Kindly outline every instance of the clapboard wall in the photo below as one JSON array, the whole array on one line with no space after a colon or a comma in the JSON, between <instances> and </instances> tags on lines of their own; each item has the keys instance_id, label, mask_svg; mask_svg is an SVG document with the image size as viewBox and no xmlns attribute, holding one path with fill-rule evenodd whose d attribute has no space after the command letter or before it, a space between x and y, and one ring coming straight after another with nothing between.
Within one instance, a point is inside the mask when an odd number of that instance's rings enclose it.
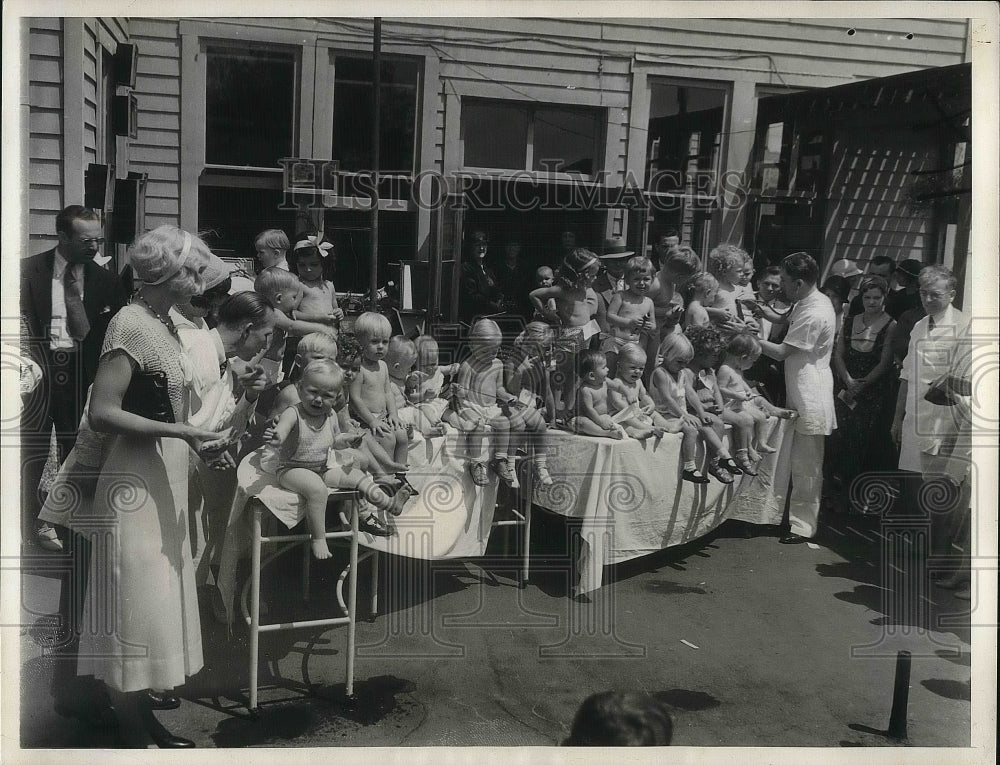
<instances>
[{"instance_id":1,"label":"clapboard wall","mask_svg":"<svg viewBox=\"0 0 1000 765\"><path fill-rule=\"evenodd\" d=\"M649 19L407 19L383 19L383 46L386 51L424 56L427 82L420 125L419 169L456 170L461 164L459 133L461 98L471 94L496 98L607 107L608 115L604 169L619 179L629 168L641 173L648 106L638 75L723 83L731 92L723 168L745 169L755 117L755 88L762 86L774 91L822 87L967 61L967 26L964 20L896 19L889 20ZM129 21L131 36L139 47L139 135L130 152L131 168L148 172L147 227L163 223L197 226L196 184L199 158L185 159L185 146L205 125L185 122L181 109L192 83L183 82L182 30L201 29L208 37L300 44L305 58L317 44L359 51L371 50L371 20L293 18L190 20L136 18ZM333 85L318 78L303 85L303 92L317 104L302 111L314 118L307 131L310 136L320 129L320 104ZM325 143L316 135L313 146Z\"/></svg>"},{"instance_id":2,"label":"clapboard wall","mask_svg":"<svg viewBox=\"0 0 1000 765\"><path fill-rule=\"evenodd\" d=\"M68 205L83 203L84 171L88 163L105 162L106 124L101 80L104 52L112 54L119 43L129 40L129 20L125 18L32 18L27 21L27 90L28 112L27 145L28 161L27 228L28 242L23 255L30 255L49 248L56 242L54 219L59 210ZM127 153L119 152L118 163L127 167Z\"/></svg>"}]
</instances>

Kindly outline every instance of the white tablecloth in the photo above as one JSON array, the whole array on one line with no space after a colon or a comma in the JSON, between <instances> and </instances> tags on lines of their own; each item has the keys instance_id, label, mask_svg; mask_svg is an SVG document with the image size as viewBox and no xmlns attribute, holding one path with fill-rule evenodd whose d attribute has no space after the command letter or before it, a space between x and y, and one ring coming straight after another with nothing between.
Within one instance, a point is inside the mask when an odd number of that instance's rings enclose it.
<instances>
[{"instance_id":1,"label":"white tablecloth","mask_svg":"<svg viewBox=\"0 0 1000 765\"><path fill-rule=\"evenodd\" d=\"M783 509L775 495L774 486L787 487L794 431L787 420L780 420L770 438L770 444L779 450L758 463L758 477L741 476L729 487L715 480L702 486L681 480L680 434L668 434L658 442L651 438L644 442L630 439L620 441L551 431L553 450L548 466L555 482L550 486L535 485L534 503L566 517L583 519L578 594L600 588L604 565L621 562L698 538L730 518L760 524L779 524Z\"/></svg>"},{"instance_id":2,"label":"white tablecloth","mask_svg":"<svg viewBox=\"0 0 1000 765\"><path fill-rule=\"evenodd\" d=\"M425 440L417 433L409 449L409 481L420 493L408 501L400 515L391 519L398 532L389 538L376 537L362 531L358 544L383 552L423 559L480 557L485 554L495 510L497 490L497 477L491 473L491 483L483 488L474 484L467 469L461 438L454 434ZM244 509L248 500L256 496L287 528L295 527L306 515L299 495L277 486L274 476L260 469L260 451L246 456L237 469L238 488L231 508L222 552L218 582L223 601L230 616L235 594L236 567L240 558L249 555L251 537L250 520Z\"/></svg>"}]
</instances>

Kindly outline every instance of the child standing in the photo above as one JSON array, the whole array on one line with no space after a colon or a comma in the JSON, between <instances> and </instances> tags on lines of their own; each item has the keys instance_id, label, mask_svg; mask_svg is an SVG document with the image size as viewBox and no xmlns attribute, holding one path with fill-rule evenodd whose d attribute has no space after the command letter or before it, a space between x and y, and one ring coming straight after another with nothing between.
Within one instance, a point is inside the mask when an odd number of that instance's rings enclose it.
<instances>
[{"instance_id":1,"label":"child standing","mask_svg":"<svg viewBox=\"0 0 1000 765\"><path fill-rule=\"evenodd\" d=\"M708 311L706 307L714 304L719 288L719 284L715 277L708 273L702 273L695 277L687 286L688 302L685 314L684 326L687 327L708 325L711 321Z\"/></svg>"},{"instance_id":2,"label":"child standing","mask_svg":"<svg viewBox=\"0 0 1000 765\"><path fill-rule=\"evenodd\" d=\"M653 301L647 294L652 283L654 274L652 264L648 258L637 256L627 260L625 272L626 289L615 293L608 306L606 318L611 335L603 341L601 349L605 354L609 368L612 374L616 373L619 352L628 343L646 343L649 337L655 336L656 330Z\"/></svg>"},{"instance_id":3,"label":"child standing","mask_svg":"<svg viewBox=\"0 0 1000 765\"><path fill-rule=\"evenodd\" d=\"M552 409L551 392L548 382L548 362L555 333L550 326L542 322L535 321L528 324L515 341L513 355L505 363L506 390L517 399L510 407L510 420L512 432L524 432L534 447L533 464L535 479L544 485L551 485L553 481L547 468L548 444L546 419L541 411Z\"/></svg>"},{"instance_id":4,"label":"child standing","mask_svg":"<svg viewBox=\"0 0 1000 765\"><path fill-rule=\"evenodd\" d=\"M337 327L343 317L343 311L339 308L334 283L326 279L327 263L332 254L333 244L323 241L323 234L313 234L305 237L296 243L292 251L292 265L299 278L303 290L303 294L298 308L292 313L292 318L315 322Z\"/></svg>"},{"instance_id":5,"label":"child standing","mask_svg":"<svg viewBox=\"0 0 1000 765\"><path fill-rule=\"evenodd\" d=\"M254 245L261 271L268 268L275 267L288 271L289 267L285 257L290 245L288 237L282 229L269 229L258 234L254 241Z\"/></svg>"},{"instance_id":6,"label":"child standing","mask_svg":"<svg viewBox=\"0 0 1000 765\"><path fill-rule=\"evenodd\" d=\"M408 438L406 426L398 419L395 396L385 360L392 325L379 313L367 312L360 315L355 324L355 336L361 348L362 358L358 374L350 385L350 411L363 427L370 431L397 464L407 465L408 461Z\"/></svg>"},{"instance_id":7,"label":"child standing","mask_svg":"<svg viewBox=\"0 0 1000 765\"><path fill-rule=\"evenodd\" d=\"M647 392L642 380L647 361L646 354L642 347L635 343L630 343L623 347L619 356L616 378L608 383L612 412L617 413L632 407L635 413L621 423L630 437L642 440L654 436L659 440L668 429L668 424L655 410L654 402Z\"/></svg>"},{"instance_id":8,"label":"child standing","mask_svg":"<svg viewBox=\"0 0 1000 765\"><path fill-rule=\"evenodd\" d=\"M540 266L535 273L535 278L534 289L543 289L553 286L555 278L552 268L548 266ZM540 321L555 324L557 323L555 317L557 316L555 298L549 298L545 303L545 311L538 311L536 308L531 321Z\"/></svg>"},{"instance_id":9,"label":"child standing","mask_svg":"<svg viewBox=\"0 0 1000 765\"><path fill-rule=\"evenodd\" d=\"M553 375L553 387L564 408L573 400L577 362L577 355L590 344L590 338L600 330L594 318L598 311L599 299L591 286L599 271L599 260L593 252L578 247L568 254L559 268L558 282L550 287L537 289L531 292L529 297L536 311L550 320L557 321L560 327L555 346L557 367ZM550 298L555 300L554 312L548 305Z\"/></svg>"},{"instance_id":10,"label":"child standing","mask_svg":"<svg viewBox=\"0 0 1000 765\"><path fill-rule=\"evenodd\" d=\"M489 465L508 486L518 487L513 458L508 454L510 421L502 415L501 404L508 405L513 397L503 387L503 365L497 357L502 341L502 336L498 325L490 319L480 319L473 326L469 336L470 356L460 364L454 387L454 398L458 427L466 434L469 454L481 452L481 440L487 425L491 430L490 438L492 456ZM485 486L488 482L487 465L480 460L473 460L468 468L475 484Z\"/></svg>"},{"instance_id":11,"label":"child standing","mask_svg":"<svg viewBox=\"0 0 1000 765\"><path fill-rule=\"evenodd\" d=\"M761 454L771 454L776 450L767 443L773 424L771 416L789 419L795 416L795 411L773 406L748 384L743 377L743 372L752 366L761 354L761 346L757 338L747 334L739 334L731 338L726 346L724 360L718 371L718 380L723 397L727 402L723 419L733 425L734 431L739 427L744 445L738 445L736 463L751 475L757 474L752 470L746 470L743 463L759 461Z\"/></svg>"},{"instance_id":12,"label":"child standing","mask_svg":"<svg viewBox=\"0 0 1000 765\"><path fill-rule=\"evenodd\" d=\"M719 362L722 349L721 335L713 325L690 328L686 333L693 350L692 359L681 373L681 379L684 384L688 407L698 418L702 425L711 428L715 433L718 444L717 451L710 460L708 472L723 483L732 483L733 476L742 472L732 459L730 452L723 443L724 425L721 418L724 406L715 373L715 367Z\"/></svg>"},{"instance_id":13,"label":"child standing","mask_svg":"<svg viewBox=\"0 0 1000 765\"><path fill-rule=\"evenodd\" d=\"M391 497L360 469L353 455L338 456L336 450L357 446L361 440L359 435L341 433L334 410L343 397L343 374L334 362L320 359L306 365L297 384L300 402L284 411L278 419L269 452L262 460L262 467L273 470L280 486L300 494L305 501L313 557L327 560L331 555L325 536L325 517L329 488L358 490L372 504L395 515L399 514L410 495L405 485Z\"/></svg>"},{"instance_id":14,"label":"child standing","mask_svg":"<svg viewBox=\"0 0 1000 765\"><path fill-rule=\"evenodd\" d=\"M275 308L275 327L270 347L263 358L282 363L282 371L287 375L290 371L299 337L312 332L320 332L335 337L336 330L328 325L291 319L291 314L299 307L303 292L301 284L295 275L279 267L270 267L260 272L254 283L254 290L270 300Z\"/></svg>"},{"instance_id":15,"label":"child standing","mask_svg":"<svg viewBox=\"0 0 1000 765\"><path fill-rule=\"evenodd\" d=\"M568 424L571 430L579 434L612 438L620 441L625 435L623 428L612 420L610 410L607 360L602 352L587 350L579 354L579 373L580 383L577 393L575 416L570 419Z\"/></svg>"}]
</instances>

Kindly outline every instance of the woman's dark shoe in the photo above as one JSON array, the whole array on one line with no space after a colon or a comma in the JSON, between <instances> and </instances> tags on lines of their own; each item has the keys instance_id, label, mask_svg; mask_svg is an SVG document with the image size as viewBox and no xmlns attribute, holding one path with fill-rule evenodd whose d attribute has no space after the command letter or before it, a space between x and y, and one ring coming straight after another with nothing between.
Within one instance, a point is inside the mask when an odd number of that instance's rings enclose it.
<instances>
[{"instance_id":1,"label":"woman's dark shoe","mask_svg":"<svg viewBox=\"0 0 1000 765\"><path fill-rule=\"evenodd\" d=\"M170 710L179 708L181 702L177 696L168 691L161 691L147 690L144 694L142 700L148 708L156 710Z\"/></svg>"},{"instance_id":2,"label":"woman's dark shoe","mask_svg":"<svg viewBox=\"0 0 1000 765\"><path fill-rule=\"evenodd\" d=\"M142 716L143 722L149 734L156 746L162 749L177 748L195 748L195 743L188 739L170 733L156 718L153 714L151 709L147 708L142 711Z\"/></svg>"}]
</instances>

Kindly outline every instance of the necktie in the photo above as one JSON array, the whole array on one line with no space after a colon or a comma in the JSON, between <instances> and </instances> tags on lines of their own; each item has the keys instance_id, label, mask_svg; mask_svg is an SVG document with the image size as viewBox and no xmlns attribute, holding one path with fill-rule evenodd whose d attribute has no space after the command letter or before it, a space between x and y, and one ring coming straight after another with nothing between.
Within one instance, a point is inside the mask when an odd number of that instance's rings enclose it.
<instances>
[{"instance_id":1,"label":"necktie","mask_svg":"<svg viewBox=\"0 0 1000 765\"><path fill-rule=\"evenodd\" d=\"M69 334L74 340L83 340L89 332L90 326L84 307L81 292L82 285L73 264L68 264L64 271L63 278L66 309L66 323Z\"/></svg>"},{"instance_id":2,"label":"necktie","mask_svg":"<svg viewBox=\"0 0 1000 765\"><path fill-rule=\"evenodd\" d=\"M935 321L933 316L931 316L930 315L928 324L929 330L933 330L935 327Z\"/></svg>"}]
</instances>

